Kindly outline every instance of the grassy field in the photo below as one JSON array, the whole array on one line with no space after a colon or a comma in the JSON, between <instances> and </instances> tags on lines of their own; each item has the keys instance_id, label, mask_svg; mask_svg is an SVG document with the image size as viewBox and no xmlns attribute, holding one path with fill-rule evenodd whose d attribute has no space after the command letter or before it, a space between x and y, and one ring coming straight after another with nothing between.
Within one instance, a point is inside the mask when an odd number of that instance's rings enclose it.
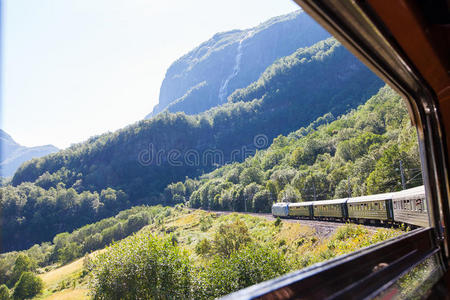
<instances>
[{"instance_id":1,"label":"grassy field","mask_svg":"<svg viewBox=\"0 0 450 300\"><path fill-rule=\"evenodd\" d=\"M63 266L54 269L48 272L38 275L44 281L44 290L42 294L34 299L53 299L51 300L62 299L66 300L73 299L90 299L88 285L84 263L85 258L83 257ZM90 254L89 256L91 257L105 250L101 250Z\"/></svg>"},{"instance_id":2,"label":"grassy field","mask_svg":"<svg viewBox=\"0 0 450 300\"><path fill-rule=\"evenodd\" d=\"M81 299L79 300L86 299L90 299L89 293L89 289L85 288L76 288L74 289L66 289L55 293L48 296L49 297L41 298L37 298L37 299L58 300L76 300Z\"/></svg>"},{"instance_id":3,"label":"grassy field","mask_svg":"<svg viewBox=\"0 0 450 300\"><path fill-rule=\"evenodd\" d=\"M81 258L71 263L43 274L39 275L45 284L46 288L51 288L56 286L62 281L72 277L83 269L83 262L84 258Z\"/></svg>"}]
</instances>

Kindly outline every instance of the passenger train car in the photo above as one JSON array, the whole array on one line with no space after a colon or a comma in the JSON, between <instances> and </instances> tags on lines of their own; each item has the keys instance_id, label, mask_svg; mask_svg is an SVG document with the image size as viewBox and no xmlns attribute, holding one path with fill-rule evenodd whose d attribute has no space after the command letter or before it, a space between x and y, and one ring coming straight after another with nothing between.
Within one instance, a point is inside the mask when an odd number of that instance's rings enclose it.
<instances>
[{"instance_id":1,"label":"passenger train car","mask_svg":"<svg viewBox=\"0 0 450 300\"><path fill-rule=\"evenodd\" d=\"M294 203L277 203L273 205L272 210L273 216L287 218L303 218L321 220L329 220L350 221L358 223L383 224L404 224L411 225L415 227L425 227L429 226L428 212L425 197L424 185L409 189L397 192L348 198L328 200Z\"/></svg>"}]
</instances>

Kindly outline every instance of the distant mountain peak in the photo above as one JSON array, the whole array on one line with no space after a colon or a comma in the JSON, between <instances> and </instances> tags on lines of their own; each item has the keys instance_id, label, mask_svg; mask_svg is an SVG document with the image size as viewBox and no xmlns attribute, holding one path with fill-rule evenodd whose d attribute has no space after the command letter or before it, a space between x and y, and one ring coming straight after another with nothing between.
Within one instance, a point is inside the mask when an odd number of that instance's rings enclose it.
<instances>
[{"instance_id":1,"label":"distant mountain peak","mask_svg":"<svg viewBox=\"0 0 450 300\"><path fill-rule=\"evenodd\" d=\"M325 30L306 14L299 10L292 13L272 18L254 27L247 29L238 29L218 33L178 59L168 68L160 89L159 103L154 107L153 112L146 116L147 119L166 109L170 112L184 112L188 114L196 114L226 103L228 98L236 89L243 88L259 78L263 71L278 59L291 54L299 48L308 47L330 36Z\"/></svg>"},{"instance_id":2,"label":"distant mountain peak","mask_svg":"<svg viewBox=\"0 0 450 300\"><path fill-rule=\"evenodd\" d=\"M35 158L41 157L59 151L59 149L52 145L47 145L31 147L26 147L19 144L4 130L0 129L0 177L9 177L13 175L15 171L19 168L22 163L28 160Z\"/></svg>"},{"instance_id":3,"label":"distant mountain peak","mask_svg":"<svg viewBox=\"0 0 450 300\"><path fill-rule=\"evenodd\" d=\"M17 144L13 139L7 132L2 129L0 129L0 143L2 143L6 141L16 144Z\"/></svg>"}]
</instances>

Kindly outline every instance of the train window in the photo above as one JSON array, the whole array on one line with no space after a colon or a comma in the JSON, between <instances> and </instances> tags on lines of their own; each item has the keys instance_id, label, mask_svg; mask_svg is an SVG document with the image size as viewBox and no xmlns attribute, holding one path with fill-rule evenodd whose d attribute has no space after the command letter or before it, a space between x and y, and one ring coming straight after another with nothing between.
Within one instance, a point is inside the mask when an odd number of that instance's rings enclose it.
<instances>
[{"instance_id":1,"label":"train window","mask_svg":"<svg viewBox=\"0 0 450 300\"><path fill-rule=\"evenodd\" d=\"M435 1L317 0L294 0L305 8L284 8L286 15L275 17L259 26L255 18L236 29L218 33L206 31L195 37L195 41L205 38L205 42L183 55L157 76L167 75L157 91L159 101L148 118L113 134L101 135L57 153L25 163L10 180L0 177L0 186L20 196L0 202L1 211L13 214L1 224L15 230L0 232L0 244L13 238L22 246L19 231L24 230L23 237L37 238L38 249L45 249L47 241L59 241L33 228L35 223L49 224L56 235L60 231L75 232L80 222L94 222L105 216L111 217L132 205L167 204L170 216L159 217L155 224L153 215L142 212L143 231L174 236L204 277L192 277L185 281L211 284L211 291L221 290L220 272L226 273L249 257L255 260L257 281L290 271L298 272L295 280L287 280L285 294L303 286L307 293L313 291L312 282L324 282L324 292L342 292L336 298L366 289L367 293L354 298L370 298L389 285L407 297L421 295L418 291L442 267L446 267L450 251L446 233L449 227L447 139L450 135L440 119L449 117L439 109L450 108L450 89L445 82L436 90L436 81L450 74L446 48L427 47L440 58L445 73L426 78L422 72L434 73L436 65L422 71L421 65L432 56L418 51L424 41L407 43L409 32L422 23L430 30L443 26L441 34L424 34L424 39L442 40L445 47L450 46L448 17L436 21L437 10L423 7ZM106 40L111 51L97 64L146 75L140 62L145 60L147 70L153 71L147 49L109 38L115 34L95 36L89 30L72 38L86 35L86 41ZM73 260L100 248L90 249L88 239L73 249L72 236L65 246L53 245L52 263L60 262L66 251ZM221 229L244 231L244 241L228 252L220 249L220 238L239 238L238 234L218 236ZM403 28L395 16L400 13L383 2L406 7L401 13L424 17ZM181 232L179 215L189 214L189 220L199 220L200 233ZM267 266L257 260L263 251L277 258L280 267L259 276ZM87 82L84 88L101 86L109 93L114 84L103 87L104 82L123 82L104 70L99 82ZM136 35L118 34L136 42L143 36L153 45L172 38L147 35L139 30ZM6 57L16 57L16 66L24 69L21 54L26 43L17 43L21 51L8 51ZM142 145L163 148L148 166L142 154L153 156ZM70 224L63 224L58 213L47 214L47 203L53 210L71 214ZM57 96L71 93L48 79L42 86L51 85ZM123 61L120 55L129 45L136 57ZM24 193L31 195L22 209L15 209ZM211 152L220 157L219 161L204 166L200 161L209 161ZM280 280L254 291L274 291ZM135 28L149 27L144 21L153 18L139 17ZM183 45L187 28L172 39ZM236 15L223 13L233 27L240 12ZM127 90L139 85L145 99L143 80L136 80ZM79 53L95 58L96 52L88 47ZM131 109L137 106L118 98L114 101ZM285 203L313 201L308 208ZM442 5L450 12L450 0L435 0ZM193 166L188 153L202 158ZM102 246L106 246L105 230L99 233ZM76 47L62 47L61 61L66 58L65 52ZM208 291L200 290L212 298L224 296ZM142 98L122 91L127 99ZM177 26L160 26L162 33ZM97 97L97 87L87 96ZM8 39L15 40L15 33L8 32ZM273 223L267 214L272 206ZM206 210L218 211L212 218ZM126 45L117 51L113 44ZM128 12L124 14L120 19L128 21ZM295 220L308 213L307 220ZM47 61L37 58L41 65L47 65ZM90 73L90 65L80 77ZM24 91L18 84L17 96ZM55 222L41 215L51 215ZM317 219L329 221L325 226ZM343 285L333 283L337 277ZM423 35L411 34L418 39Z\"/></svg>"}]
</instances>

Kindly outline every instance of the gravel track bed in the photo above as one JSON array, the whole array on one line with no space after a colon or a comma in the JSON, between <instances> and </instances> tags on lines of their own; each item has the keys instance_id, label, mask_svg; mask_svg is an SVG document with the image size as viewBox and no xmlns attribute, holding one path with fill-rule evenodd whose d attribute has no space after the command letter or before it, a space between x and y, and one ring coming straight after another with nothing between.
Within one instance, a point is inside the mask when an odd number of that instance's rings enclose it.
<instances>
[{"instance_id":1,"label":"gravel track bed","mask_svg":"<svg viewBox=\"0 0 450 300\"><path fill-rule=\"evenodd\" d=\"M297 219L284 219L283 217L282 222L298 223L313 228L316 232L321 238L327 238L335 232L337 228L346 224L342 222L324 221L315 220ZM276 219L269 213L263 213L237 212L235 213L251 215L258 217L264 217L265 219L274 221ZM215 213L219 215L228 215L234 213L229 211L210 211L211 213ZM369 231L374 232L381 227L379 227L364 225Z\"/></svg>"}]
</instances>

